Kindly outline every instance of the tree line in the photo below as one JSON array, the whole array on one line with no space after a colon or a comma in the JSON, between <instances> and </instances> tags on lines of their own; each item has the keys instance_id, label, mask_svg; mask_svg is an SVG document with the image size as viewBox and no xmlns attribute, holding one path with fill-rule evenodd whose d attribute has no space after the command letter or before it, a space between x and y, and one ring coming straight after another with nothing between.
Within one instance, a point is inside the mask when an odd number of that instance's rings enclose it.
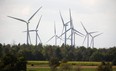
<instances>
[{"instance_id":1,"label":"tree line","mask_svg":"<svg viewBox=\"0 0 116 71\"><path fill-rule=\"evenodd\" d=\"M69 61L111 61L109 62L114 61L116 61L116 47L114 46L115 47L103 48L91 48L89 47L87 48L83 46L77 47L72 47L68 45L64 46L64 44L62 44L62 46L49 45L45 45L39 44L37 46L31 45L22 44L14 45L6 44L8 45L2 44L0 44L0 58L1 60L3 56L10 53L10 54L14 55L18 55L16 54L24 56L25 59L28 60L38 60L45 61L50 60L51 57L56 57L60 62L63 59L67 59Z\"/></svg>"}]
</instances>

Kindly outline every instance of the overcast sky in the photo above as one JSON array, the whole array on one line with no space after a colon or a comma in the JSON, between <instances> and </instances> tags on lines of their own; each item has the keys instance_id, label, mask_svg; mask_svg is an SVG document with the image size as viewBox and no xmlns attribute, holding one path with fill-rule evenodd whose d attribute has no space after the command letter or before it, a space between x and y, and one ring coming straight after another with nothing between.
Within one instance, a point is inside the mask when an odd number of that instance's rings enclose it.
<instances>
[{"instance_id":1,"label":"overcast sky","mask_svg":"<svg viewBox=\"0 0 116 71\"><path fill-rule=\"evenodd\" d=\"M99 48L116 46L116 5L116 0L0 0L0 43L12 44L15 43L15 44L20 43L26 43L26 33L22 32L26 30L26 24L22 22L6 17L8 16L12 16L24 19L24 20L28 20L33 13L41 6L42 6L42 8L34 17L30 22L29 27L29 29L35 29L36 26L41 15L42 15L42 17L38 30L39 30L38 32L43 43L44 44L54 44L54 40L53 38L50 42L46 43L47 40L54 35L54 22L55 20L57 33L59 36L63 27L62 22L60 18L59 11L60 10L63 16L65 22L69 21L69 8L71 9L74 27L79 31L84 34L86 34L86 33L83 29L81 23L80 25L80 21L82 21L88 32L97 31L99 32L92 35L95 35L100 33L104 33L103 34L95 38L95 47L101 47ZM76 44L77 46L81 46L84 38L79 36L76 36ZM32 43L35 44L35 34L33 31L31 34L30 32ZM63 42L58 40L58 44L62 44ZM70 44L69 40L68 43L69 44ZM86 46L86 42L84 45ZM70 34L69 32L68 35Z\"/></svg>"}]
</instances>

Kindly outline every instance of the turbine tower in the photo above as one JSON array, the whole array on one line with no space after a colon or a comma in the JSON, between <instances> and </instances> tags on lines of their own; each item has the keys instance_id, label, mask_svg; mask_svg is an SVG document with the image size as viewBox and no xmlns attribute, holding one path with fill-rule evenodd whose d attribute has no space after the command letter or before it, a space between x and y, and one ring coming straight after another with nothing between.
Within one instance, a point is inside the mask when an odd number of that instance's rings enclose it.
<instances>
[{"instance_id":1,"label":"turbine tower","mask_svg":"<svg viewBox=\"0 0 116 71\"><path fill-rule=\"evenodd\" d=\"M90 44L93 49L94 47L94 39L104 33L101 33L94 36L90 35L92 37L91 44Z\"/></svg>"},{"instance_id":2,"label":"turbine tower","mask_svg":"<svg viewBox=\"0 0 116 71\"><path fill-rule=\"evenodd\" d=\"M30 21L35 15L42 7L42 5L32 16L27 20L29 21L26 21L22 19L17 18L15 17L9 16L7 17L12 18L23 22L27 24L27 45L29 45L29 40L30 36L29 31L29 25Z\"/></svg>"},{"instance_id":3,"label":"turbine tower","mask_svg":"<svg viewBox=\"0 0 116 71\"><path fill-rule=\"evenodd\" d=\"M35 30L29 30L29 32L35 32L36 34L36 39L35 43L36 41L36 45L37 47L38 38L41 44L42 42L38 33L38 30L37 30L39 26L42 16L41 16L37 25Z\"/></svg>"}]
</instances>

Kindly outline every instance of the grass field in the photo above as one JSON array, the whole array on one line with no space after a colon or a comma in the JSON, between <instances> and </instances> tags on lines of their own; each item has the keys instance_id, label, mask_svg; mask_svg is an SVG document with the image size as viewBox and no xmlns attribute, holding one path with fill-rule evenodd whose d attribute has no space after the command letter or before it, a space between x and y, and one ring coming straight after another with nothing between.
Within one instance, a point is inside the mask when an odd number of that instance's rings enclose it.
<instances>
[{"instance_id":1,"label":"grass field","mask_svg":"<svg viewBox=\"0 0 116 71\"><path fill-rule=\"evenodd\" d=\"M76 65L87 66L96 66L100 65L100 62L88 62L76 61L69 61L68 63L72 65ZM27 65L31 65L32 64L40 66L42 65L43 67L43 65L48 66L49 62L47 61L28 61Z\"/></svg>"},{"instance_id":2,"label":"grass field","mask_svg":"<svg viewBox=\"0 0 116 71\"><path fill-rule=\"evenodd\" d=\"M49 68L49 62L48 61L29 61L27 62L27 71L50 71L50 68ZM81 66L81 71L96 71L96 68L98 65L100 65L100 62L81 62L81 61L70 61L68 63L71 64L73 67L75 67L75 66ZM116 71L116 67L113 67L113 71ZM73 69L72 71L74 71ZM32 65L34 65L32 66ZM74 69L74 68L73 68Z\"/></svg>"},{"instance_id":3,"label":"grass field","mask_svg":"<svg viewBox=\"0 0 116 71\"><path fill-rule=\"evenodd\" d=\"M39 67L41 68L27 68L27 71L50 71L50 68L43 68ZM96 71L96 68L81 68L81 71ZM113 71L116 71L116 68L113 68ZM76 70L72 70L70 71L74 71ZM59 71L58 69L57 71Z\"/></svg>"}]
</instances>

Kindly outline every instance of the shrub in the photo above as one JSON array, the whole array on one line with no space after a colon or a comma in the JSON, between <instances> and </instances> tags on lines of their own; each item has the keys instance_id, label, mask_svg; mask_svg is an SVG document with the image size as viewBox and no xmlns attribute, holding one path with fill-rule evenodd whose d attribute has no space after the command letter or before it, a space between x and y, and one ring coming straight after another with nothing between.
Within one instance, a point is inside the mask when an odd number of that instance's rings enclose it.
<instances>
[{"instance_id":1,"label":"shrub","mask_svg":"<svg viewBox=\"0 0 116 71\"><path fill-rule=\"evenodd\" d=\"M51 69L51 71L56 71L57 70L57 66L59 66L59 61L56 57L52 57L49 62L49 65Z\"/></svg>"},{"instance_id":2,"label":"shrub","mask_svg":"<svg viewBox=\"0 0 116 71\"><path fill-rule=\"evenodd\" d=\"M59 67L60 71L71 71L72 69L72 65L67 63L61 63L60 65L60 69Z\"/></svg>"},{"instance_id":3,"label":"shrub","mask_svg":"<svg viewBox=\"0 0 116 71\"><path fill-rule=\"evenodd\" d=\"M112 62L113 65L116 65L116 58L114 58Z\"/></svg>"},{"instance_id":4,"label":"shrub","mask_svg":"<svg viewBox=\"0 0 116 71\"><path fill-rule=\"evenodd\" d=\"M77 64L74 70L75 71L81 71L81 66L77 66Z\"/></svg>"},{"instance_id":5,"label":"shrub","mask_svg":"<svg viewBox=\"0 0 116 71\"><path fill-rule=\"evenodd\" d=\"M7 54L3 56L0 61L0 71L26 71L26 62L25 58L21 55L22 56L15 56L11 54Z\"/></svg>"},{"instance_id":6,"label":"shrub","mask_svg":"<svg viewBox=\"0 0 116 71\"><path fill-rule=\"evenodd\" d=\"M105 63L107 62L103 62L98 66L97 71L112 71L112 66L109 62Z\"/></svg>"}]
</instances>

